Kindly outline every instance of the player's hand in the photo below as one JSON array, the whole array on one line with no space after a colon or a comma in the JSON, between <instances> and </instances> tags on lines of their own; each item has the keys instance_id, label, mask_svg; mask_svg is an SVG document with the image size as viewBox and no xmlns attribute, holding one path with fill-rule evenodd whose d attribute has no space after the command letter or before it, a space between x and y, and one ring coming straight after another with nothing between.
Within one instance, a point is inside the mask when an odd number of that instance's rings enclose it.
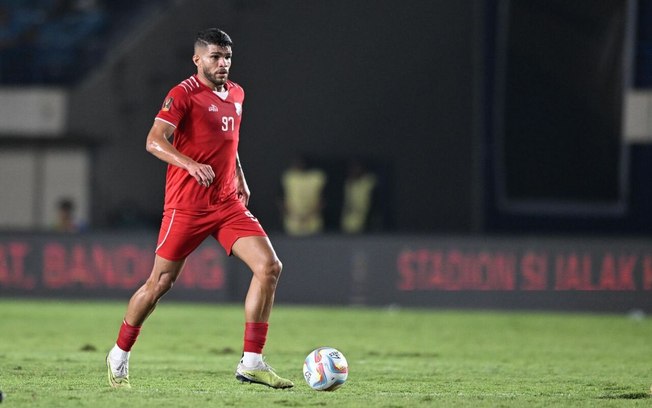
<instances>
[{"instance_id":1,"label":"player's hand","mask_svg":"<svg viewBox=\"0 0 652 408\"><path fill-rule=\"evenodd\" d=\"M239 177L235 176L236 184L236 190L237 198L247 207L249 200L251 194L247 184L243 177Z\"/></svg>"},{"instance_id":2,"label":"player's hand","mask_svg":"<svg viewBox=\"0 0 652 408\"><path fill-rule=\"evenodd\" d=\"M249 201L250 195L250 191L248 187L245 182L245 184L238 187L237 190L237 196L240 201L246 206L247 206Z\"/></svg>"},{"instance_id":3,"label":"player's hand","mask_svg":"<svg viewBox=\"0 0 652 408\"><path fill-rule=\"evenodd\" d=\"M198 163L193 164L188 166L188 170L189 174L195 178L200 185L207 187L212 183L215 178L215 173L210 165Z\"/></svg>"},{"instance_id":4,"label":"player's hand","mask_svg":"<svg viewBox=\"0 0 652 408\"><path fill-rule=\"evenodd\" d=\"M247 193L243 192L238 192L237 195L238 199L246 206L248 205L249 197L251 196Z\"/></svg>"}]
</instances>

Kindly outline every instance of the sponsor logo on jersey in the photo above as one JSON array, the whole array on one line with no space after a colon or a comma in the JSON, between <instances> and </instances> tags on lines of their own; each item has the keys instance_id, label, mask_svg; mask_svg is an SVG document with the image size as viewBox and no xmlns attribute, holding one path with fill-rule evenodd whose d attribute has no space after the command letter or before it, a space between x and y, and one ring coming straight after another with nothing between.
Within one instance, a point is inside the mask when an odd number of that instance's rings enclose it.
<instances>
[{"instance_id":1,"label":"sponsor logo on jersey","mask_svg":"<svg viewBox=\"0 0 652 408\"><path fill-rule=\"evenodd\" d=\"M165 100L162 106L162 111L169 111L174 99L172 98L174 97L169 97L169 98Z\"/></svg>"},{"instance_id":2,"label":"sponsor logo on jersey","mask_svg":"<svg viewBox=\"0 0 652 408\"><path fill-rule=\"evenodd\" d=\"M242 110L242 106L241 104L236 102L234 104L236 111L237 115L240 116L241 116Z\"/></svg>"}]
</instances>

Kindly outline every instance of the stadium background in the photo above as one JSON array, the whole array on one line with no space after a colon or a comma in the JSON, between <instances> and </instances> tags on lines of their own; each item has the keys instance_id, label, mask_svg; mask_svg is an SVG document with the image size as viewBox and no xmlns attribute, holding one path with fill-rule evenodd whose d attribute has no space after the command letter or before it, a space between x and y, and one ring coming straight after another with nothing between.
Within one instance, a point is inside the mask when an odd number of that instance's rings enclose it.
<instances>
[{"instance_id":1,"label":"stadium background","mask_svg":"<svg viewBox=\"0 0 652 408\"><path fill-rule=\"evenodd\" d=\"M168 88L192 73L191 43L198 28L221 26L235 40L232 79L244 85L247 95L240 153L253 194L251 208L269 231L286 268L278 302L313 303L324 278L343 283L341 293L327 302L346 304L395 304L467 307L610 310L650 309L649 293L652 288L651 209L652 125L650 114L652 8L647 1L459 1L356 2L254 1L146 1L137 6L125 1L75 1L77 36L61 29L67 17L51 13L53 1L3 2L4 15L29 25L31 31L12 46L3 46L0 104L0 295L5 296L125 297L148 273L163 197L164 166L144 151L144 138ZM326 233L301 240L283 235L277 207L280 173L298 153L321 163L335 186L347 159L358 155L372 162L383 180L385 217L382 230L361 236L344 236L336 230L336 200L328 206ZM241 299L246 278L239 264L223 257L221 250L205 245L170 298L234 301ZM73 236L49 232L58 199L72 196L90 230Z\"/></svg>"}]
</instances>

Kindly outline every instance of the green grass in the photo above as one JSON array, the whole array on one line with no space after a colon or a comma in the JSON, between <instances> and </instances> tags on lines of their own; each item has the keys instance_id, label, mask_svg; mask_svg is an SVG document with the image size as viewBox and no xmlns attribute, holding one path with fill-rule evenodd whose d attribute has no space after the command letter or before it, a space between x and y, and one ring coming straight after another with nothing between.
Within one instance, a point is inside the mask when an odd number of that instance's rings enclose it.
<instances>
[{"instance_id":1,"label":"green grass","mask_svg":"<svg viewBox=\"0 0 652 408\"><path fill-rule=\"evenodd\" d=\"M335 406L342 407L441 407L620 406L652 406L649 389L652 378L652 321L615 315L517 313L408 309L328 308L277 306L273 313L266 352L270 365L297 384L292 390L274 390L262 386L238 383L232 376L242 348L243 311L239 305L162 302L143 329L131 357L132 390L114 390L107 386L104 356L113 343L127 302L79 302L0 300L0 387L6 395L2 407L246 407L250 406L269 407ZM327 345L341 349L350 363L350 376L344 387L333 393L311 391L302 379L302 361L311 349Z\"/></svg>"}]
</instances>

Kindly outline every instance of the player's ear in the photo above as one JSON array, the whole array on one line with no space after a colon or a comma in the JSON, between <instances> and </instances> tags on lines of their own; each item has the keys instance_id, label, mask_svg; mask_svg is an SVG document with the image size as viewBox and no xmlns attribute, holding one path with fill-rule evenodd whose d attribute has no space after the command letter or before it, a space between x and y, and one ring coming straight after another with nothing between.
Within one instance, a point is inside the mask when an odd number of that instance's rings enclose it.
<instances>
[{"instance_id":1,"label":"player's ear","mask_svg":"<svg viewBox=\"0 0 652 408\"><path fill-rule=\"evenodd\" d=\"M197 66L199 65L200 58L201 58L198 54L194 54L192 58L194 64Z\"/></svg>"}]
</instances>

